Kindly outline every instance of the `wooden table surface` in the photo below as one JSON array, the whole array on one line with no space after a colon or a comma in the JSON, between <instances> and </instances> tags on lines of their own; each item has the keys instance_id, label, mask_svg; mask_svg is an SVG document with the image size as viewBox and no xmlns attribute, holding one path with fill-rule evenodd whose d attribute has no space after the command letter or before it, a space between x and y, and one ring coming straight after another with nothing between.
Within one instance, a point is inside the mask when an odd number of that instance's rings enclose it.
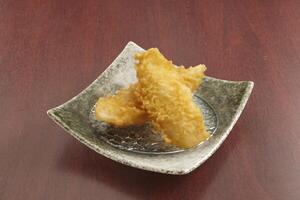
<instances>
[{"instance_id":1,"label":"wooden table surface","mask_svg":"<svg viewBox=\"0 0 300 200\"><path fill-rule=\"evenodd\" d=\"M223 199L260 199L296 200L300 198L300 1L269 0L183 1L106 1L78 0L74 1L50 0L5 1L0 0L0 110L2 116L0 122L0 200L29 199L113 199L161 199L165 200L186 199L218 200ZM207 162L190 174L182 176L163 175L127 167L103 157L78 142L49 119L45 111L64 102L77 94L96 78L115 58L128 41L133 41L145 48L157 47L177 64L192 65L203 63L208 67L207 75L230 80L251 80L255 82L253 93L241 117L229 136L220 148Z\"/></svg>"}]
</instances>

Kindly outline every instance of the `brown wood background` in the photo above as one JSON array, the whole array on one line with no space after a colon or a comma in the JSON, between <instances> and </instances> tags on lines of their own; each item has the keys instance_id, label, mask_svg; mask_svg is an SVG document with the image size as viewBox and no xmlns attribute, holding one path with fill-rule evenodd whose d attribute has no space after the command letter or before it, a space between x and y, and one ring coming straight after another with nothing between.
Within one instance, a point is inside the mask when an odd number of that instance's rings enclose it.
<instances>
[{"instance_id":1,"label":"brown wood background","mask_svg":"<svg viewBox=\"0 0 300 200\"><path fill-rule=\"evenodd\" d=\"M146 1L38 0L0 1L0 196L0 200L29 199L157 199L207 199L212 200L257 199L296 200L300 198L300 0L284 0L164 1ZM251 80L255 82L254 91L244 112L230 135L221 147L206 163L189 175L181 176L162 175L130 168L104 158L78 142L51 121L46 114L47 109L62 103L77 94L97 77L111 62L130 39L145 48L157 47L177 64L194 65L202 62L208 66L207 75L230 80Z\"/></svg>"}]
</instances>

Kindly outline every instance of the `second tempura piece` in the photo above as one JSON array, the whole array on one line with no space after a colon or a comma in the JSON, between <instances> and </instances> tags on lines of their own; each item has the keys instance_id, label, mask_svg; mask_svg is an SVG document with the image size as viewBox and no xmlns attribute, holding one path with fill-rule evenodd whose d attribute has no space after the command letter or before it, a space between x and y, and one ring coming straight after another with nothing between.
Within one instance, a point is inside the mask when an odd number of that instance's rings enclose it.
<instances>
[{"instance_id":1,"label":"second tempura piece","mask_svg":"<svg viewBox=\"0 0 300 200\"><path fill-rule=\"evenodd\" d=\"M123 127L133 125L140 125L144 123L147 119L147 115L145 111L141 109L138 101L134 95L134 91L137 84L132 84L128 88L124 88L118 91L115 95L111 95L104 97L99 98L96 104L95 111L96 119L106 122L117 127Z\"/></svg>"},{"instance_id":2,"label":"second tempura piece","mask_svg":"<svg viewBox=\"0 0 300 200\"><path fill-rule=\"evenodd\" d=\"M167 60L157 49L153 48L145 52L135 56L138 63L136 66L138 81L137 89L135 91L135 95L142 104L142 108L146 111L150 120L158 132L162 135L166 142L171 143L179 147L186 148L194 147L202 141L206 140L209 135L206 131L202 114L198 106L193 101L192 97L193 95L191 89L186 84L182 84L180 74L175 72L172 62Z\"/></svg>"}]
</instances>

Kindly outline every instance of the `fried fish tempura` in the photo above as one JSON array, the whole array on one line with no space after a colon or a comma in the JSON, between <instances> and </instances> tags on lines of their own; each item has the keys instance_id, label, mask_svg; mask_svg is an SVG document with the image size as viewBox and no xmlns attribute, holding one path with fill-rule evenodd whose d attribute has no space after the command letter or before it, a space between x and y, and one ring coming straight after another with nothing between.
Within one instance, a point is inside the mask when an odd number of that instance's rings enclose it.
<instances>
[{"instance_id":1,"label":"fried fish tempura","mask_svg":"<svg viewBox=\"0 0 300 200\"><path fill-rule=\"evenodd\" d=\"M202 114L197 105L193 102L192 97L191 84L182 84L182 78L173 67L172 62L168 61L157 49L149 49L149 50L136 56L138 63L136 66L137 76L139 81L136 89L135 94L139 101L142 102L142 108L147 112L149 120L150 120L158 132L161 133L166 142L171 143L179 147L186 148L192 147L204 140L208 138L209 134L207 133L205 128ZM192 82L193 79L188 79Z\"/></svg>"},{"instance_id":2,"label":"fried fish tempura","mask_svg":"<svg viewBox=\"0 0 300 200\"><path fill-rule=\"evenodd\" d=\"M147 115L145 111L140 108L141 107L134 94L135 89L137 84L133 84L128 88L119 90L116 95L108 96L99 99L96 104L95 113L98 120L104 121L115 126L122 127L132 125L140 125L144 123L147 119Z\"/></svg>"},{"instance_id":3,"label":"fried fish tempura","mask_svg":"<svg viewBox=\"0 0 300 200\"><path fill-rule=\"evenodd\" d=\"M134 96L134 92L136 88L138 83L136 83L127 88L119 90L116 94L100 98L96 104L96 108L95 111L97 119L108 123L118 127L123 127L133 125L140 125L146 122L147 118L146 112L142 108L141 110L141 105ZM176 66L172 66L171 71L178 74L179 81L184 84L188 87L193 91L197 89L202 80L204 76L204 72L206 68L204 65L200 65L186 69L182 66L178 67Z\"/></svg>"}]
</instances>

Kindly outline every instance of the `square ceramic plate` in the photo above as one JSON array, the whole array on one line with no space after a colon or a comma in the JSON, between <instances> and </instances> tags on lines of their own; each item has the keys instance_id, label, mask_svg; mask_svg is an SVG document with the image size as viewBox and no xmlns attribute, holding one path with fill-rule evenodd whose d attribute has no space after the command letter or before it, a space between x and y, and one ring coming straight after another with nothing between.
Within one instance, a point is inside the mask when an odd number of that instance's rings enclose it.
<instances>
[{"instance_id":1,"label":"square ceramic plate","mask_svg":"<svg viewBox=\"0 0 300 200\"><path fill-rule=\"evenodd\" d=\"M251 93L253 86L253 82L249 81L229 81L206 77L203 83L196 92L200 97L212 107L218 119L218 126L212 136L206 141L195 148L177 153L167 154L145 154L122 150L111 145L102 139L97 132L97 127L93 126L90 115L92 109L95 103L100 96L104 96L130 84L137 81L134 66L134 53L145 51L133 42L129 42L121 53L105 71L89 86L79 94L67 102L57 107L48 110L48 115L58 124L78 140L90 148L102 155L123 164L142 169L157 172L171 174L187 174L199 166L211 156L216 151L226 138L239 117Z\"/></svg>"}]
</instances>

